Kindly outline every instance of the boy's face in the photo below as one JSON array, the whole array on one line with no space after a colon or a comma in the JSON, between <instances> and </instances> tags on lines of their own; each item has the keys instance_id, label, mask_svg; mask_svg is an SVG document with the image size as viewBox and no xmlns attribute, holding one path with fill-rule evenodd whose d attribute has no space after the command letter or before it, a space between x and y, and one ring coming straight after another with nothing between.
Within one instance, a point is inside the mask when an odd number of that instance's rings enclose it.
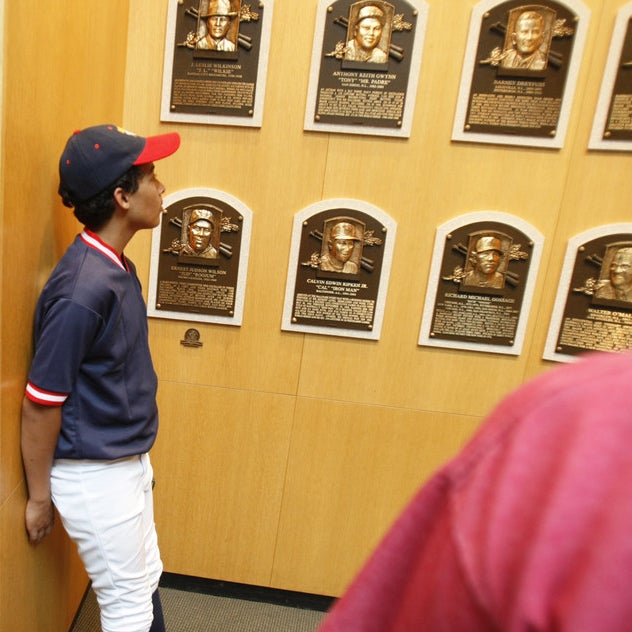
<instances>
[{"instance_id":1,"label":"boy's face","mask_svg":"<svg viewBox=\"0 0 632 632\"><path fill-rule=\"evenodd\" d=\"M137 230L145 228L154 228L160 224L161 215L163 211L162 196L165 191L164 185L158 180L153 163L148 163L150 164L139 166L142 174L139 183L138 191L128 195L129 207L128 212L128 216L134 228Z\"/></svg>"}]
</instances>

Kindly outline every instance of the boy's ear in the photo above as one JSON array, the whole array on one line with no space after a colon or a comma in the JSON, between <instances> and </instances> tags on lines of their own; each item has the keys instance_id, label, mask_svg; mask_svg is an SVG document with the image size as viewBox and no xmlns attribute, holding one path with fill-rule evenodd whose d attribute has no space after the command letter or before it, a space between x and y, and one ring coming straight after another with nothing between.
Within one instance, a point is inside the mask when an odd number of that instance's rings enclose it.
<instances>
[{"instance_id":1,"label":"boy's ear","mask_svg":"<svg viewBox=\"0 0 632 632\"><path fill-rule=\"evenodd\" d=\"M122 187L117 187L113 193L114 198L118 205L124 208L127 208L129 201L129 197Z\"/></svg>"}]
</instances>

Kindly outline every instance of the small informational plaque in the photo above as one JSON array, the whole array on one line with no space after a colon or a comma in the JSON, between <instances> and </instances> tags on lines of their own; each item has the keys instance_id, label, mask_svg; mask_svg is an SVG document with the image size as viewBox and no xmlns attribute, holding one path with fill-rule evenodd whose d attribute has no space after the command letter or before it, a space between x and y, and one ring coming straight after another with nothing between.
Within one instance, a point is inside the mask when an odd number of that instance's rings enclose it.
<instances>
[{"instance_id":1,"label":"small informational plaque","mask_svg":"<svg viewBox=\"0 0 632 632\"><path fill-rule=\"evenodd\" d=\"M169 0L163 75L161 114L161 121L260 127L262 122L273 4L273 0L266 0L250 3L245 0Z\"/></svg>"},{"instance_id":2,"label":"small informational plaque","mask_svg":"<svg viewBox=\"0 0 632 632\"><path fill-rule=\"evenodd\" d=\"M314 38L308 95L304 126L305 130L400 137L410 137L428 8L424 0L360 0L319 0L316 31Z\"/></svg>"},{"instance_id":3,"label":"small informational plaque","mask_svg":"<svg viewBox=\"0 0 632 632\"><path fill-rule=\"evenodd\" d=\"M382 210L365 202L352 199L329 199L310 206L295 215L282 323L282 330L377 340L380 336L397 224Z\"/></svg>"},{"instance_id":4,"label":"small informational plaque","mask_svg":"<svg viewBox=\"0 0 632 632\"><path fill-rule=\"evenodd\" d=\"M567 249L543 356L547 360L569 362L575 360L578 354L589 351L620 351L632 348L632 223L601 226L577 235L570 240Z\"/></svg>"},{"instance_id":5,"label":"small informational plaque","mask_svg":"<svg viewBox=\"0 0 632 632\"><path fill-rule=\"evenodd\" d=\"M530 4L514 0L502 2L483 0L473 9L452 136L452 140L556 148L563 146L589 19L589 10L578 0Z\"/></svg>"},{"instance_id":6,"label":"small informational plaque","mask_svg":"<svg viewBox=\"0 0 632 632\"><path fill-rule=\"evenodd\" d=\"M612 37L589 144L590 149L626 151L632 150L632 1L619 10Z\"/></svg>"},{"instance_id":7,"label":"small informational plaque","mask_svg":"<svg viewBox=\"0 0 632 632\"><path fill-rule=\"evenodd\" d=\"M519 218L506 213L487 211L468 214L449 221L438 228L418 344L423 345L516 355L520 355L544 238L539 231Z\"/></svg>"},{"instance_id":8,"label":"small informational plaque","mask_svg":"<svg viewBox=\"0 0 632 632\"><path fill-rule=\"evenodd\" d=\"M148 299L148 315L153 317L212 323L218 323L239 326L242 322L252 220L252 212L239 200L221 191L205 188L190 188L165 196L162 223L153 230Z\"/></svg>"}]
</instances>

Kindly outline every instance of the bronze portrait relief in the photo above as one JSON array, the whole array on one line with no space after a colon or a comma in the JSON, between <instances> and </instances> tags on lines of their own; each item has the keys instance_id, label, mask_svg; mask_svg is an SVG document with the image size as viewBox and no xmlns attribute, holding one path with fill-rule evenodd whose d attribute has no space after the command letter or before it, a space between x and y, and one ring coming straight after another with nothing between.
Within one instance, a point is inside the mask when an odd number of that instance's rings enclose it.
<instances>
[{"instance_id":1,"label":"bronze portrait relief","mask_svg":"<svg viewBox=\"0 0 632 632\"><path fill-rule=\"evenodd\" d=\"M600 281L594 295L598 299L602 298L627 302L632 302L632 242L622 246L618 245L611 249L606 255L602 269Z\"/></svg>"},{"instance_id":2,"label":"bronze portrait relief","mask_svg":"<svg viewBox=\"0 0 632 632\"><path fill-rule=\"evenodd\" d=\"M232 53L236 51L239 31L239 19L235 19L240 15L240 0L200 0L200 5L198 11L198 27L195 48L199 50L225 52Z\"/></svg>"},{"instance_id":3,"label":"bronze portrait relief","mask_svg":"<svg viewBox=\"0 0 632 632\"><path fill-rule=\"evenodd\" d=\"M556 15L555 11L548 7L540 5L532 5L519 7L510 11L508 21L507 33L500 63L500 69L520 69L532 71L544 71L547 66L551 41L553 34Z\"/></svg>"},{"instance_id":4,"label":"bronze portrait relief","mask_svg":"<svg viewBox=\"0 0 632 632\"><path fill-rule=\"evenodd\" d=\"M165 251L177 255L185 261L201 263L205 260L217 260L220 244L220 232L223 221L223 215L222 210L211 204L196 204L184 208L180 217L171 222L182 230L180 238L172 241L170 248Z\"/></svg>"},{"instance_id":5,"label":"bronze portrait relief","mask_svg":"<svg viewBox=\"0 0 632 632\"><path fill-rule=\"evenodd\" d=\"M388 53L390 45L390 35L392 28L393 5L377 0L373 2L362 2L351 5L346 44L344 50L344 60L373 64L386 64L388 60Z\"/></svg>"},{"instance_id":6,"label":"bronze portrait relief","mask_svg":"<svg viewBox=\"0 0 632 632\"><path fill-rule=\"evenodd\" d=\"M495 66L499 75L528 76L543 76L550 62L557 67L563 62L559 54L551 50L552 38L565 38L574 35L574 27L567 25L566 19L558 19L557 12L550 6L534 4L517 6L506 13L506 24L494 23L490 30L504 36L503 47L496 47L489 53L487 58L479 60L481 64Z\"/></svg>"},{"instance_id":7,"label":"bronze portrait relief","mask_svg":"<svg viewBox=\"0 0 632 632\"><path fill-rule=\"evenodd\" d=\"M530 257L520 243L514 243L512 236L500 231L493 231L485 229L468 233L467 238L467 245L460 242L453 247L454 251L459 253L465 257L464 265L458 265L453 269L451 274L442 276L443 281L452 281L460 286L463 292L494 293L504 290L507 286L516 287L520 284L521 279L519 274L510 270L510 264L515 261L525 261Z\"/></svg>"},{"instance_id":8,"label":"bronze portrait relief","mask_svg":"<svg viewBox=\"0 0 632 632\"><path fill-rule=\"evenodd\" d=\"M573 292L587 295L592 297L594 304L606 304L627 303L626 308L632 307L632 242L628 241L606 243L603 255L592 252L586 258L587 262L599 267L599 277L586 277L582 285L573 288Z\"/></svg>"},{"instance_id":9,"label":"bronze portrait relief","mask_svg":"<svg viewBox=\"0 0 632 632\"><path fill-rule=\"evenodd\" d=\"M319 269L323 271L350 274L355 274L359 272L362 253L363 235L364 231L362 225L347 218L336 218L325 223L322 251L319 262Z\"/></svg>"},{"instance_id":10,"label":"bronze portrait relief","mask_svg":"<svg viewBox=\"0 0 632 632\"><path fill-rule=\"evenodd\" d=\"M503 288L505 284L505 276L507 268L507 251L511 241L504 236L499 236L495 234L474 235L470 240L469 254L464 276L461 285L479 288L484 287L499 289Z\"/></svg>"}]
</instances>

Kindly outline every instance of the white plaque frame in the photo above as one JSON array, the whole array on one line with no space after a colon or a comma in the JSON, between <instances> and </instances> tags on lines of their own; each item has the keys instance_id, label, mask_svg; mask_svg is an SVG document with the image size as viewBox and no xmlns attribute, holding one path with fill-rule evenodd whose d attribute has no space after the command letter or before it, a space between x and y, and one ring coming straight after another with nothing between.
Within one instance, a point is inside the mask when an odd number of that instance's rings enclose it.
<instances>
[{"instance_id":1,"label":"white plaque frame","mask_svg":"<svg viewBox=\"0 0 632 632\"><path fill-rule=\"evenodd\" d=\"M174 52L176 33L175 33L177 10L182 0L169 0L164 58L160 120L164 122L176 122L215 125L258 127L262 126L267 77L267 72L274 0L265 0L265 14L261 29L261 39L257 69L257 83L254 102L253 113L252 117L222 115L187 113L175 113L171 111L170 97L173 74Z\"/></svg>"},{"instance_id":2,"label":"white plaque frame","mask_svg":"<svg viewBox=\"0 0 632 632\"><path fill-rule=\"evenodd\" d=\"M360 200L344 198L332 198L315 203L298 212L294 217L290 255L282 320L282 330L325 335L376 340L380 338L397 228L396 222L387 214L376 206ZM299 265L299 252L304 221L321 212L330 209L343 209L356 210L371 216L381 223L386 229L387 238L385 242L378 293L375 304L375 309L372 329L367 331L346 328L321 326L296 323L292 322L293 301L295 293L297 269Z\"/></svg>"},{"instance_id":3,"label":"white plaque frame","mask_svg":"<svg viewBox=\"0 0 632 632\"><path fill-rule=\"evenodd\" d=\"M623 233L632 233L632 223L617 223L597 227L576 235L569 240L559 281L554 306L551 317L542 359L569 363L577 361L579 356L556 352L556 346L560 331L575 262L578 248L585 243L610 234Z\"/></svg>"},{"instance_id":4,"label":"white plaque frame","mask_svg":"<svg viewBox=\"0 0 632 632\"><path fill-rule=\"evenodd\" d=\"M632 140L603 140L603 134L607 120L611 100L625 37L629 21L632 15L632 1L619 10L616 19L597 104L588 147L597 150L632 151Z\"/></svg>"},{"instance_id":5,"label":"white plaque frame","mask_svg":"<svg viewBox=\"0 0 632 632\"><path fill-rule=\"evenodd\" d=\"M580 0L569 0L558 4L564 4L579 17L571 61L563 92L562 101L556 135L550 138L533 137L510 134L466 133L464 130L475 64L482 18L491 8L503 3L496 0L483 0L473 8L463 66L452 134L452 140L459 141L521 146L531 146L558 149L563 146L566 134L578 75L583 53L590 15L590 11Z\"/></svg>"},{"instance_id":6,"label":"white plaque frame","mask_svg":"<svg viewBox=\"0 0 632 632\"><path fill-rule=\"evenodd\" d=\"M304 122L304 130L337 133L382 136L406 138L410 137L417 93L419 76L421 66L428 12L428 6L424 0L406 0L411 4L415 6L417 11L417 22L411 55L410 73L408 83L401 128L394 129L368 125L340 124L332 124L318 123L314 121L314 112L316 108L317 95L327 10L331 4L331 0L318 0L318 6L312 52L307 100Z\"/></svg>"},{"instance_id":7,"label":"white plaque frame","mask_svg":"<svg viewBox=\"0 0 632 632\"><path fill-rule=\"evenodd\" d=\"M202 197L220 200L238 211L242 215L240 258L237 273L237 282L235 292L234 314L229 316L162 310L156 309L158 267L159 263L162 223L152 230L152 238L148 295L148 316L158 318L238 326L242 324L251 236L252 224L252 212L243 202L231 195L216 189L199 187L184 189L165 196L162 207L166 208L177 202L195 197Z\"/></svg>"},{"instance_id":8,"label":"white plaque frame","mask_svg":"<svg viewBox=\"0 0 632 632\"><path fill-rule=\"evenodd\" d=\"M518 217L507 213L496 211L480 211L459 216L450 220L437 228L428 285L424 304L418 345L513 355L520 355L522 348L542 252L544 237L535 227ZM430 332L443 259L447 236L457 228L479 222L496 222L514 227L530 237L533 245L530 268L523 295L523 299L513 344L509 346L504 346L474 342L431 338Z\"/></svg>"}]
</instances>

